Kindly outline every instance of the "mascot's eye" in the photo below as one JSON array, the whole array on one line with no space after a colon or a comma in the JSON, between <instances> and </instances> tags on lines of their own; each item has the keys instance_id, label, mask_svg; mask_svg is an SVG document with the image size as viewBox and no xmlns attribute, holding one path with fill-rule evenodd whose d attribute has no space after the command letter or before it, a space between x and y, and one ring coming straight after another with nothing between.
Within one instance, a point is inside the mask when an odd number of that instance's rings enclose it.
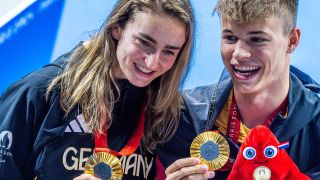
<instances>
[{"instance_id":1,"label":"mascot's eye","mask_svg":"<svg viewBox=\"0 0 320 180\"><path fill-rule=\"evenodd\" d=\"M268 158L272 158L276 156L277 154L277 148L274 146L267 146L264 150L264 155Z\"/></svg>"},{"instance_id":2,"label":"mascot's eye","mask_svg":"<svg viewBox=\"0 0 320 180\"><path fill-rule=\"evenodd\" d=\"M243 154L244 158L248 160L252 160L256 155L256 150L254 148L250 147L246 147L243 152Z\"/></svg>"}]
</instances>

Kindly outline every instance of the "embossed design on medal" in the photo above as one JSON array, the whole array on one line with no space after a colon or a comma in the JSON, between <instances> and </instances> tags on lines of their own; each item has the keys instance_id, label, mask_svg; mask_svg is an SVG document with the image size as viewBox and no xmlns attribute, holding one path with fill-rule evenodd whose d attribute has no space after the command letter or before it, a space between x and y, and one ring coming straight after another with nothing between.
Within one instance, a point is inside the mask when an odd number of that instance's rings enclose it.
<instances>
[{"instance_id":1,"label":"embossed design on medal","mask_svg":"<svg viewBox=\"0 0 320 180\"><path fill-rule=\"evenodd\" d=\"M254 180L269 180L271 177L271 170L265 166L261 166L257 167L254 171L253 176Z\"/></svg>"},{"instance_id":2,"label":"embossed design on medal","mask_svg":"<svg viewBox=\"0 0 320 180\"><path fill-rule=\"evenodd\" d=\"M217 132L210 131L199 134L195 139L194 139L191 145L190 149L190 153L191 157L196 157L200 159L202 163L207 164L209 168L210 171L215 170L217 170L224 166L228 160L230 153L230 151L228 143L224 137Z\"/></svg>"},{"instance_id":3,"label":"embossed design on medal","mask_svg":"<svg viewBox=\"0 0 320 180\"><path fill-rule=\"evenodd\" d=\"M103 180L110 180L108 179L115 180L121 180L123 175L121 164L120 160L114 155L106 152L98 152L93 154L93 155L89 157L85 164L84 170L85 174L90 174Z\"/></svg>"}]
</instances>

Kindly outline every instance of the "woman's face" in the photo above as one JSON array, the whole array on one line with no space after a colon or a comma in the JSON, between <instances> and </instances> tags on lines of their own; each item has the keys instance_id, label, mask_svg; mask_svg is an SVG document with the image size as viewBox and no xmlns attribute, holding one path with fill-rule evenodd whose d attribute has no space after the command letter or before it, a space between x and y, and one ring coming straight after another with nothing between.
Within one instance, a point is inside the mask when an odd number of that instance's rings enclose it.
<instances>
[{"instance_id":1,"label":"woman's face","mask_svg":"<svg viewBox=\"0 0 320 180\"><path fill-rule=\"evenodd\" d=\"M140 13L136 14L133 20L129 21L123 28L117 26L112 29L112 36L118 41L116 53L118 62L112 69L116 79L128 79L133 86L144 87L151 83L155 79L171 69L176 60L178 55L186 40L186 26L176 18L162 14Z\"/></svg>"}]
</instances>

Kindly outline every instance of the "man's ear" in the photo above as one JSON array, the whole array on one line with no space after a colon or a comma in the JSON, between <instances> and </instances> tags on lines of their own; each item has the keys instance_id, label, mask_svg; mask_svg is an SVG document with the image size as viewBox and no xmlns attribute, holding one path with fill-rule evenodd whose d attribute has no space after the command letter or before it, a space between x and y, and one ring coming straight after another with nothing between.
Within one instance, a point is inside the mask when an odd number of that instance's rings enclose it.
<instances>
[{"instance_id":1,"label":"man's ear","mask_svg":"<svg viewBox=\"0 0 320 180\"><path fill-rule=\"evenodd\" d=\"M119 24L115 24L112 28L111 33L112 31L112 37L117 40L121 40L120 39L122 35L122 29Z\"/></svg>"},{"instance_id":2,"label":"man's ear","mask_svg":"<svg viewBox=\"0 0 320 180\"><path fill-rule=\"evenodd\" d=\"M295 28L291 30L289 39L287 52L290 53L291 53L295 50L299 43L300 39L301 32L299 28Z\"/></svg>"}]
</instances>

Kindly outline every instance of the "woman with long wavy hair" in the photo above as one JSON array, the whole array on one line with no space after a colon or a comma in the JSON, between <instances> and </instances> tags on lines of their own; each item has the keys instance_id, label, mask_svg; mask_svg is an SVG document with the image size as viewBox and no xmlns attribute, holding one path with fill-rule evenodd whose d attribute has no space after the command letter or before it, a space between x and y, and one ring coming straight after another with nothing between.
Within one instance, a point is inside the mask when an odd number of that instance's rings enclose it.
<instances>
[{"instance_id":1,"label":"woman with long wavy hair","mask_svg":"<svg viewBox=\"0 0 320 180\"><path fill-rule=\"evenodd\" d=\"M194 17L190 2L186 0L119 0L99 32L92 39L81 43L70 52L60 57L52 63L37 71L33 72L11 86L4 94L1 99L0 110L0 130L12 136L12 144L7 151L6 155L2 154L0 168L1 178L18 179L38 177L36 179L69 179L82 175L78 179L90 177L81 173L85 173L104 179L119 177L125 179L153 179L155 175L155 162L156 156L154 152L157 144L167 141L173 134L178 126L181 96L179 90L186 77L189 68L194 36Z\"/></svg>"}]
</instances>

